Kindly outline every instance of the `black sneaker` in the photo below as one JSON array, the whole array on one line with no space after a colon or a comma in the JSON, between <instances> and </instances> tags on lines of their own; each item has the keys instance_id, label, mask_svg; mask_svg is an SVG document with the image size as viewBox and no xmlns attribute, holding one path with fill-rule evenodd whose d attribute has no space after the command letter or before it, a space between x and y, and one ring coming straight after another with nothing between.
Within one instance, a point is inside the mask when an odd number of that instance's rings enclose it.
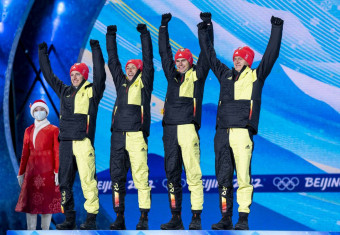
<instances>
[{"instance_id":1,"label":"black sneaker","mask_svg":"<svg viewBox=\"0 0 340 235\"><path fill-rule=\"evenodd\" d=\"M164 230L184 230L183 221L182 223L181 215L179 214L173 214L171 219L168 223L164 224L161 225L161 229Z\"/></svg>"},{"instance_id":2,"label":"black sneaker","mask_svg":"<svg viewBox=\"0 0 340 235\"><path fill-rule=\"evenodd\" d=\"M82 224L81 224L79 228L82 230L95 230L97 229L96 222L96 214L87 213L87 217L85 222Z\"/></svg>"},{"instance_id":3,"label":"black sneaker","mask_svg":"<svg viewBox=\"0 0 340 235\"><path fill-rule=\"evenodd\" d=\"M126 230L125 221L124 215L118 213L116 218L115 222L110 225L110 229L113 230Z\"/></svg>"},{"instance_id":4,"label":"black sneaker","mask_svg":"<svg viewBox=\"0 0 340 235\"><path fill-rule=\"evenodd\" d=\"M142 212L138 223L136 227L136 230L148 230L148 213L146 212Z\"/></svg>"},{"instance_id":5,"label":"black sneaker","mask_svg":"<svg viewBox=\"0 0 340 235\"><path fill-rule=\"evenodd\" d=\"M56 227L57 230L72 230L76 229L76 222L75 224L76 213L75 211L71 211L69 212L65 212L65 216L66 218L64 222L60 224L57 224Z\"/></svg>"},{"instance_id":6,"label":"black sneaker","mask_svg":"<svg viewBox=\"0 0 340 235\"><path fill-rule=\"evenodd\" d=\"M192 220L189 226L189 230L199 230L203 229L201 227L201 218L199 213L194 213L192 217Z\"/></svg>"},{"instance_id":7,"label":"black sneaker","mask_svg":"<svg viewBox=\"0 0 340 235\"><path fill-rule=\"evenodd\" d=\"M239 219L235 226L235 230L249 230L248 221L248 215L250 214L241 212L239 214Z\"/></svg>"},{"instance_id":8,"label":"black sneaker","mask_svg":"<svg viewBox=\"0 0 340 235\"><path fill-rule=\"evenodd\" d=\"M229 216L223 216L221 220L217 223L212 225L212 229L215 230L233 230L233 226L231 217Z\"/></svg>"}]
</instances>

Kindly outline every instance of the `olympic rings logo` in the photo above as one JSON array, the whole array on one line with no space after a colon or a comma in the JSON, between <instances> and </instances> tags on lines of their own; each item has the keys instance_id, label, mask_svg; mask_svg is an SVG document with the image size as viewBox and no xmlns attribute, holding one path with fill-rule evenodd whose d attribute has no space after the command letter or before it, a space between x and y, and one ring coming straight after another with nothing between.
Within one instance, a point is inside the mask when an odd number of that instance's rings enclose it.
<instances>
[{"instance_id":1,"label":"olympic rings logo","mask_svg":"<svg viewBox=\"0 0 340 235\"><path fill-rule=\"evenodd\" d=\"M283 177L282 179L279 177L275 177L273 180L274 187L275 185L280 191L287 190L291 191L294 190L295 187L299 185L299 179L296 177L289 178L287 177Z\"/></svg>"},{"instance_id":2,"label":"olympic rings logo","mask_svg":"<svg viewBox=\"0 0 340 235\"><path fill-rule=\"evenodd\" d=\"M162 186L167 189L168 189L167 184L167 179L165 178L162 182ZM183 187L187 186L186 185L186 180L182 178L181 181L182 188Z\"/></svg>"}]
</instances>

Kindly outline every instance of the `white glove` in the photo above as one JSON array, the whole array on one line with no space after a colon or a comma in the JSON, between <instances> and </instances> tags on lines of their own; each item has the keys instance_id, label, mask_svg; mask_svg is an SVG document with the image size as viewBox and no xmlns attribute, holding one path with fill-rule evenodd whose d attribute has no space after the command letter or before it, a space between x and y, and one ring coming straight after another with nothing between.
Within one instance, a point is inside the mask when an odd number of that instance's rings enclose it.
<instances>
[{"instance_id":1,"label":"white glove","mask_svg":"<svg viewBox=\"0 0 340 235\"><path fill-rule=\"evenodd\" d=\"M18 181L20 188L22 186L24 177L24 174L17 176Z\"/></svg>"},{"instance_id":2,"label":"white glove","mask_svg":"<svg viewBox=\"0 0 340 235\"><path fill-rule=\"evenodd\" d=\"M58 177L58 173L54 173L55 175L55 185L58 186L59 184Z\"/></svg>"}]
</instances>

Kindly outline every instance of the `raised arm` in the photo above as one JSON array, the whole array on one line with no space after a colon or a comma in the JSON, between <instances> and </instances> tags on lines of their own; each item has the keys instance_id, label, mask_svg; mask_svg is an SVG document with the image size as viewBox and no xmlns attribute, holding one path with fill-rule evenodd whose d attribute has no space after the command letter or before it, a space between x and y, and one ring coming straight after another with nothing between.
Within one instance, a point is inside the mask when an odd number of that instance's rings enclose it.
<instances>
[{"instance_id":1,"label":"raised arm","mask_svg":"<svg viewBox=\"0 0 340 235\"><path fill-rule=\"evenodd\" d=\"M97 40L90 40L90 44L92 51L93 71L93 97L96 104L99 105L99 103L103 95L103 94L105 87L106 76L105 69L105 64L101 48L100 49L99 41Z\"/></svg>"},{"instance_id":2,"label":"raised arm","mask_svg":"<svg viewBox=\"0 0 340 235\"><path fill-rule=\"evenodd\" d=\"M162 66L167 80L172 79L175 77L176 73L175 63L173 59L173 56L171 48L169 41L168 24L168 23L171 19L172 16L171 13L167 13L162 15L162 19L160 28L159 29L159 42L158 40L159 47L159 51L162 63Z\"/></svg>"},{"instance_id":3,"label":"raised arm","mask_svg":"<svg viewBox=\"0 0 340 235\"><path fill-rule=\"evenodd\" d=\"M199 79L206 79L210 68L208 59L207 58L205 53L201 51L197 62L197 74ZM200 18L207 24L207 29L210 40L212 44L213 45L214 45L213 30L213 26L211 20L211 13L207 12L205 13L201 12L200 14Z\"/></svg>"},{"instance_id":4,"label":"raised arm","mask_svg":"<svg viewBox=\"0 0 340 235\"><path fill-rule=\"evenodd\" d=\"M116 91L121 85L121 84L124 80L125 76L120 62L118 56L117 52L117 48L116 35L117 29L116 25L112 25L107 27L106 41L106 45L108 54L108 66L110 71L113 78L114 83L116 87Z\"/></svg>"},{"instance_id":5,"label":"raised arm","mask_svg":"<svg viewBox=\"0 0 340 235\"><path fill-rule=\"evenodd\" d=\"M41 70L45 79L55 92L59 98L60 98L62 91L67 87L53 72L50 63L49 57L47 51L47 45L44 41L43 43L39 44L38 57L39 55L39 62Z\"/></svg>"},{"instance_id":6,"label":"raised arm","mask_svg":"<svg viewBox=\"0 0 340 235\"><path fill-rule=\"evenodd\" d=\"M265 52L259 65L257 69L256 68L257 77L262 80L265 81L265 80L271 71L271 70L279 55L280 48L281 44L283 25L284 21L281 19L277 17L272 16L271 21L272 26L270 38Z\"/></svg>"},{"instance_id":7,"label":"raised arm","mask_svg":"<svg viewBox=\"0 0 340 235\"><path fill-rule=\"evenodd\" d=\"M218 79L220 83L223 78L230 70L229 68L218 59L217 59L215 50L214 49L213 45L209 36L208 27L208 25L204 22L202 22L198 24L198 32L199 42L201 50L205 55L211 68L215 75Z\"/></svg>"},{"instance_id":8,"label":"raised arm","mask_svg":"<svg viewBox=\"0 0 340 235\"><path fill-rule=\"evenodd\" d=\"M137 29L141 34L140 36L141 38L142 47L143 63L142 82L143 80L144 87L152 92L153 88L154 75L153 54L153 50L151 38L150 33L147 29L147 26L144 24L138 24Z\"/></svg>"}]
</instances>

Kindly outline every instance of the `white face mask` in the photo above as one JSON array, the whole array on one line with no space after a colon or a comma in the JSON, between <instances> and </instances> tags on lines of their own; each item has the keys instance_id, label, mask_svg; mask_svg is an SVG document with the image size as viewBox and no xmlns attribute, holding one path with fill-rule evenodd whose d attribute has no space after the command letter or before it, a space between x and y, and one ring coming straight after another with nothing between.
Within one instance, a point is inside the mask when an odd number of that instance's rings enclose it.
<instances>
[{"instance_id":1,"label":"white face mask","mask_svg":"<svg viewBox=\"0 0 340 235\"><path fill-rule=\"evenodd\" d=\"M47 115L46 111L35 111L34 114L34 118L39 121L41 121L45 119Z\"/></svg>"}]
</instances>

